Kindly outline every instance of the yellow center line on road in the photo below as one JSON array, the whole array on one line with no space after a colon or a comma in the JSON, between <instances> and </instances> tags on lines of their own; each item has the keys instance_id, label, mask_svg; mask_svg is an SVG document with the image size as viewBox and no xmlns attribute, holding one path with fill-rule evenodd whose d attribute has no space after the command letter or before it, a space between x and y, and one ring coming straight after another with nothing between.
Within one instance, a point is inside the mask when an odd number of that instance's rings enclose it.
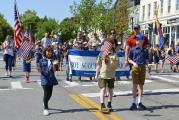
<instances>
[{"instance_id":1,"label":"yellow center line on road","mask_svg":"<svg viewBox=\"0 0 179 120\"><path fill-rule=\"evenodd\" d=\"M79 104L85 108L93 114L100 120L110 120L108 119L104 116L104 114L103 114L97 110L97 109L92 107L89 105L84 101L77 95L73 94L68 95L73 99Z\"/></svg>"},{"instance_id":2,"label":"yellow center line on road","mask_svg":"<svg viewBox=\"0 0 179 120\"><path fill-rule=\"evenodd\" d=\"M88 103L92 106L99 109L101 107L99 105L90 99L82 95L80 95L80 98L87 102ZM111 112L110 114L105 114L107 115L113 120L123 120L115 114Z\"/></svg>"}]
</instances>

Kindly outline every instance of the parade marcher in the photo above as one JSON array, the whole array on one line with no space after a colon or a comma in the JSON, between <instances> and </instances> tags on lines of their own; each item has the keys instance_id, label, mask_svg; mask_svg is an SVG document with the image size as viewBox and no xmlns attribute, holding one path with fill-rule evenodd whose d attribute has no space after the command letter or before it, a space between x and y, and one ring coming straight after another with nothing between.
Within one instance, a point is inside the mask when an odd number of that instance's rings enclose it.
<instances>
[{"instance_id":1,"label":"parade marcher","mask_svg":"<svg viewBox=\"0 0 179 120\"><path fill-rule=\"evenodd\" d=\"M154 60L153 59L153 54L154 52L151 44L149 44L147 48L148 52L149 61L148 68L148 72L150 76L151 74L151 68L153 64Z\"/></svg>"},{"instance_id":2,"label":"parade marcher","mask_svg":"<svg viewBox=\"0 0 179 120\"><path fill-rule=\"evenodd\" d=\"M136 35L140 33L140 25L136 24L135 26L134 24L134 29L133 33L128 39L126 42L125 51L125 64L127 65L128 64L128 60L129 50L134 47L136 46L136 38L135 40ZM142 44L143 47L146 47L148 43L148 39L144 36L144 42Z\"/></svg>"},{"instance_id":3,"label":"parade marcher","mask_svg":"<svg viewBox=\"0 0 179 120\"><path fill-rule=\"evenodd\" d=\"M41 40L41 45L42 43L43 48L45 48L50 45L51 45L51 41L49 37L48 33L45 33L45 37Z\"/></svg>"},{"instance_id":4,"label":"parade marcher","mask_svg":"<svg viewBox=\"0 0 179 120\"><path fill-rule=\"evenodd\" d=\"M12 64L12 69L14 72L16 65L17 54L17 50L14 46L13 55L14 53Z\"/></svg>"},{"instance_id":5,"label":"parade marcher","mask_svg":"<svg viewBox=\"0 0 179 120\"><path fill-rule=\"evenodd\" d=\"M130 49L129 54L129 63L133 64L132 65L132 73L133 87L132 91L133 95L133 99L132 104L130 108L130 110L134 110L137 109L137 105L141 110L145 110L147 108L143 105L142 101L143 91L143 86L145 82L146 65L148 64L148 52L146 48L141 46L144 41L144 35L138 33L134 39L136 39L136 47ZM136 99L137 93L138 95L138 102Z\"/></svg>"},{"instance_id":6,"label":"parade marcher","mask_svg":"<svg viewBox=\"0 0 179 120\"><path fill-rule=\"evenodd\" d=\"M36 62L36 67L38 70L39 66L39 62L41 58L42 60L42 48L39 40L36 44L35 48L35 52Z\"/></svg>"},{"instance_id":7,"label":"parade marcher","mask_svg":"<svg viewBox=\"0 0 179 120\"><path fill-rule=\"evenodd\" d=\"M72 77L69 73L69 69L70 71L69 66L69 62L68 64L69 61L68 60L69 50L72 49L73 45L73 42L71 41L70 40L66 47L64 51L64 56L66 59L66 73L67 79L65 80L70 81L72 80Z\"/></svg>"},{"instance_id":8,"label":"parade marcher","mask_svg":"<svg viewBox=\"0 0 179 120\"><path fill-rule=\"evenodd\" d=\"M5 63L5 67L6 71L5 75L11 77L12 77L12 67L14 52L14 45L12 40L8 34L7 36L4 43L3 42L4 51L3 55Z\"/></svg>"},{"instance_id":9,"label":"parade marcher","mask_svg":"<svg viewBox=\"0 0 179 120\"><path fill-rule=\"evenodd\" d=\"M29 81L31 69L31 62L33 58L34 54L34 53L33 49L31 49L26 59L23 59L23 70L25 73L24 79L26 83L27 83L31 82Z\"/></svg>"},{"instance_id":10,"label":"parade marcher","mask_svg":"<svg viewBox=\"0 0 179 120\"><path fill-rule=\"evenodd\" d=\"M114 35L109 35L107 39L104 43L102 47L101 46L101 51L100 55L97 59L96 75L95 78L98 79L98 83L100 90L100 95L101 111L104 112L102 111L106 108L105 103L105 99L106 87L107 89L109 94L108 98L108 102L107 107L108 109L112 110L112 101L114 85L115 77L115 71L119 63L119 60L116 54L115 54L113 49Z\"/></svg>"},{"instance_id":11,"label":"parade marcher","mask_svg":"<svg viewBox=\"0 0 179 120\"><path fill-rule=\"evenodd\" d=\"M154 52L154 60L155 68L155 72L158 73L158 66L160 58L160 49L158 43L155 47Z\"/></svg>"},{"instance_id":12,"label":"parade marcher","mask_svg":"<svg viewBox=\"0 0 179 120\"><path fill-rule=\"evenodd\" d=\"M33 49L33 46L29 38L29 34L26 31L24 35L23 43L21 43L21 48L20 49L25 49L23 48L24 44L28 44L29 46L30 51L28 51L28 53L26 53L27 51L24 51L25 53L21 54L22 58L23 58L23 70L25 72L25 75L24 75L24 80L27 83L31 82L29 81L30 73L31 72L31 62L34 56L34 49ZM27 56L24 56L25 53L26 53ZM25 46L26 47L26 45ZM19 50L20 51L20 50Z\"/></svg>"},{"instance_id":13,"label":"parade marcher","mask_svg":"<svg viewBox=\"0 0 179 120\"><path fill-rule=\"evenodd\" d=\"M161 72L163 73L164 72L164 68L165 58L165 49L164 47L161 51L160 49L160 62Z\"/></svg>"},{"instance_id":14,"label":"parade marcher","mask_svg":"<svg viewBox=\"0 0 179 120\"><path fill-rule=\"evenodd\" d=\"M39 65L39 70L41 74L40 76L41 84L42 87L44 92L43 101L44 108L43 115L47 116L48 114L49 116L49 110L48 112L49 106L48 108L48 103L52 95L53 90L53 86L58 84L58 82L55 76L54 72L57 71L59 62L55 60L54 61L53 56L54 52L52 47L48 46L50 47L45 48L43 52L43 58L40 60Z\"/></svg>"}]
</instances>

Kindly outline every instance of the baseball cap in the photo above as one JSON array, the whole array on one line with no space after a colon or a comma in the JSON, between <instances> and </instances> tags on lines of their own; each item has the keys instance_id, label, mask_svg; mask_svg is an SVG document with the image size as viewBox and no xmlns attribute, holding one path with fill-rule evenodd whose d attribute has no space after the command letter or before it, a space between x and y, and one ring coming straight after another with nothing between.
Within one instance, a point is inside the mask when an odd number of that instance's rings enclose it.
<instances>
[{"instance_id":1,"label":"baseball cap","mask_svg":"<svg viewBox=\"0 0 179 120\"><path fill-rule=\"evenodd\" d=\"M137 40L144 40L144 35L142 34L138 34L135 36Z\"/></svg>"},{"instance_id":2,"label":"baseball cap","mask_svg":"<svg viewBox=\"0 0 179 120\"><path fill-rule=\"evenodd\" d=\"M134 27L134 29L140 29L140 25L139 24L135 24Z\"/></svg>"}]
</instances>

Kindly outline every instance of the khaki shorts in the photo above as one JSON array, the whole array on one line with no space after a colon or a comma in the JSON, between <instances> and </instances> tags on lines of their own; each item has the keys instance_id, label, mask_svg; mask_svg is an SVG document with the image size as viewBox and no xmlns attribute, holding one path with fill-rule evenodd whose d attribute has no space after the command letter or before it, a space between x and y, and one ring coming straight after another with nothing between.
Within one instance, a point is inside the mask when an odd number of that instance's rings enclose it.
<instances>
[{"instance_id":1,"label":"khaki shorts","mask_svg":"<svg viewBox=\"0 0 179 120\"><path fill-rule=\"evenodd\" d=\"M107 79L99 78L98 83L99 88L102 88L107 87L111 89L115 88L114 87L114 80L115 82L114 78L110 79Z\"/></svg>"},{"instance_id":2,"label":"khaki shorts","mask_svg":"<svg viewBox=\"0 0 179 120\"><path fill-rule=\"evenodd\" d=\"M132 74L133 84L137 84L144 85L145 81L146 70L146 66L144 65L139 65L139 68L133 67L132 68Z\"/></svg>"}]
</instances>

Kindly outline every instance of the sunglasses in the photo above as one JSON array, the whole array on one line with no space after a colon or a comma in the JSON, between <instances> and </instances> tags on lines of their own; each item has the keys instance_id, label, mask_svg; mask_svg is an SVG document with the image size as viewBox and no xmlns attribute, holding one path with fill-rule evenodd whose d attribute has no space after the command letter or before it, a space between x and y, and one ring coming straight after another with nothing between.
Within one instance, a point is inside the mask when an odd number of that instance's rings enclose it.
<instances>
[{"instance_id":1,"label":"sunglasses","mask_svg":"<svg viewBox=\"0 0 179 120\"><path fill-rule=\"evenodd\" d=\"M113 32L111 32L111 34L116 34Z\"/></svg>"}]
</instances>

